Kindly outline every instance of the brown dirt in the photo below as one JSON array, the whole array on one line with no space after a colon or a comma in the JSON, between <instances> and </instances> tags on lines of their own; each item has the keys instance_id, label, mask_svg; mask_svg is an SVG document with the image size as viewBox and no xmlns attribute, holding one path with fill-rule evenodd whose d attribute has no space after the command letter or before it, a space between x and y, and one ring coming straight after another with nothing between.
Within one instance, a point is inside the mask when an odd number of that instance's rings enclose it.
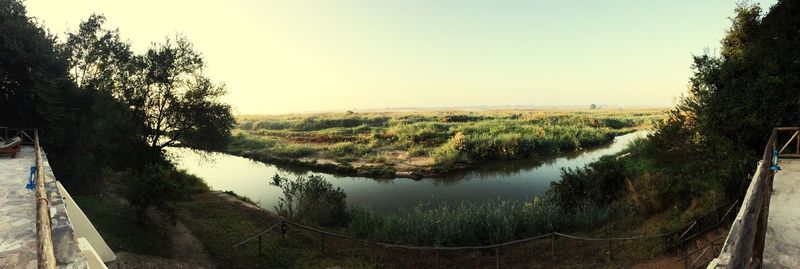
<instances>
[{"instance_id":1,"label":"brown dirt","mask_svg":"<svg viewBox=\"0 0 800 269\"><path fill-rule=\"evenodd\" d=\"M195 237L189 229L182 223L178 221L170 233L173 235L170 239L172 245L171 254L175 259L183 261L192 261L203 266L205 268L216 268L215 264L209 256L200 240Z\"/></svg>"},{"instance_id":2,"label":"brown dirt","mask_svg":"<svg viewBox=\"0 0 800 269\"><path fill-rule=\"evenodd\" d=\"M681 269L685 266L679 260L678 262L678 257L674 257L670 256L671 257L662 257L642 262L634 265L630 268L637 269L669 269L674 268L676 269L681 268Z\"/></svg>"},{"instance_id":3,"label":"brown dirt","mask_svg":"<svg viewBox=\"0 0 800 269\"><path fill-rule=\"evenodd\" d=\"M206 264L189 260L184 260L137 254L125 252L117 252L117 260L106 264L109 269L184 269L182 268L191 269L206 269L217 268L213 266L210 267Z\"/></svg>"}]
</instances>

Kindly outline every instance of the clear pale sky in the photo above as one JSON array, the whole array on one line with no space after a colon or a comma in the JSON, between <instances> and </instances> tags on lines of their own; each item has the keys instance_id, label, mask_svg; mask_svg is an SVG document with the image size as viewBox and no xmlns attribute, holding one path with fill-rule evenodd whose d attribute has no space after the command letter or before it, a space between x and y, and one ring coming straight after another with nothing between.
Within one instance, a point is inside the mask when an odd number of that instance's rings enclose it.
<instances>
[{"instance_id":1,"label":"clear pale sky","mask_svg":"<svg viewBox=\"0 0 800 269\"><path fill-rule=\"evenodd\" d=\"M719 41L728 27L736 2L731 0L675 1L521 1L408 0L398 1L351 0L331 1L177 1L27 0L28 11L54 33L64 36L64 32L74 29L92 13L105 14L110 27L119 28L121 35L139 52L175 33L182 33L191 40L207 61L206 73L215 81L226 83L229 93L224 99L240 114L263 114L399 107L502 106L511 105L564 106L598 104L621 106L671 106L677 96L686 91L693 55L719 48ZM776 1L760 1L765 11Z\"/></svg>"}]
</instances>

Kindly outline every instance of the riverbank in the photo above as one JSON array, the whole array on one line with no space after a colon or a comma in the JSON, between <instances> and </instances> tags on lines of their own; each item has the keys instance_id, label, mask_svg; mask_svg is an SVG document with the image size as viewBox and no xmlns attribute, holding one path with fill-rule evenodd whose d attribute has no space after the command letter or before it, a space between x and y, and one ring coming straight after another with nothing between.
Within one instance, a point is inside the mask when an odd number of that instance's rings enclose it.
<instances>
[{"instance_id":1,"label":"riverbank","mask_svg":"<svg viewBox=\"0 0 800 269\"><path fill-rule=\"evenodd\" d=\"M379 248L329 237L325 239L325 253L321 251L321 242L318 234L308 233L289 227L286 237L282 237L279 229L263 237L261 242L262 252L258 254L258 240L252 241L236 251L237 257L233 264L233 268L334 268L338 265L342 268L432 268L436 267L459 268L494 267L498 261L494 251L445 251L441 252ZM259 232L280 220L279 216L218 192L208 192L196 196L192 201L180 203L179 218L204 244L209 254L220 267L230 266L231 246ZM555 258L551 252L552 242L547 239L500 249L500 265L505 268L626 268L655 259L662 259L656 249L661 242L655 241L637 241L623 242L614 246L615 256L611 260L605 251L607 244L603 242L597 244L567 239L559 239L556 243L557 250ZM607 225L591 231L578 234L586 236L600 236L613 234L615 227ZM331 228L322 228L329 231L342 232Z\"/></svg>"},{"instance_id":2,"label":"riverbank","mask_svg":"<svg viewBox=\"0 0 800 269\"><path fill-rule=\"evenodd\" d=\"M283 165L273 165L238 156L222 153L198 151L185 148L171 148L167 151L173 158L178 167L204 179L212 189L233 191L240 195L246 196L257 202L262 208L273 209L282 195L282 190L268 183L273 175L300 176L319 175L346 192L348 204L368 206L373 209L386 212L417 206L421 203L444 203L456 205L465 202L488 202L500 198L521 201L527 200L550 189L551 182L560 180L562 169L582 167L607 155L620 154L629 143L645 136L649 131L640 131L616 137L610 145L557 155L556 157L524 160L482 162L470 169L455 171L445 176L419 179L396 178L391 180L378 179L371 177L345 176L334 173L311 172L306 168Z\"/></svg>"},{"instance_id":3,"label":"riverbank","mask_svg":"<svg viewBox=\"0 0 800 269\"><path fill-rule=\"evenodd\" d=\"M469 112L420 112L321 114L270 116L241 116L232 142L226 153L268 163L301 168L343 176L359 176L375 178L405 178L442 177L460 171L471 169L484 162L545 158L556 155L610 144L616 136L647 128L652 121L663 116L663 110L620 109L616 110L512 110Z\"/></svg>"}]
</instances>

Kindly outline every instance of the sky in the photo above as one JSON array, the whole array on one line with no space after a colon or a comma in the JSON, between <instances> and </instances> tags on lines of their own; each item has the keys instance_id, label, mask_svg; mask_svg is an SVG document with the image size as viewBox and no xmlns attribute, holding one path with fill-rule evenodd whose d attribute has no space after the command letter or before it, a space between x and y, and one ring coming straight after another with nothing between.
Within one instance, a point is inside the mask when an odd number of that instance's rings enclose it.
<instances>
[{"instance_id":1,"label":"sky","mask_svg":"<svg viewBox=\"0 0 800 269\"><path fill-rule=\"evenodd\" d=\"M108 28L118 28L122 37L138 52L179 33L187 37L202 54L207 64L205 73L216 82L225 83L228 94L222 99L232 105L236 114L276 114L319 111L336 111L409 107L519 106L587 106L592 103L609 106L671 106L680 95L686 92L693 55L717 51L722 37L730 25L736 0L590 1L399 0L395 1L354 0L174 1L26 0L28 12L52 32L62 37L93 13L106 15ZM759 2L765 11L776 2L770 0Z\"/></svg>"}]
</instances>

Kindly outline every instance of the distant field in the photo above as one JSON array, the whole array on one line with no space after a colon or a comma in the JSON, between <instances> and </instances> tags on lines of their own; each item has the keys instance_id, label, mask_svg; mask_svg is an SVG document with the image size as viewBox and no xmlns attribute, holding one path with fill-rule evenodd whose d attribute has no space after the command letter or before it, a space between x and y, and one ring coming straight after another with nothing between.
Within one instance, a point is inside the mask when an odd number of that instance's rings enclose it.
<instances>
[{"instance_id":1,"label":"distant field","mask_svg":"<svg viewBox=\"0 0 800 269\"><path fill-rule=\"evenodd\" d=\"M232 144L229 148L230 153L268 162L301 165L328 172L384 177L400 176L413 177L441 174L457 169L464 169L483 161L509 160L541 157L610 143L614 136L648 127L653 121L664 116L664 109L605 109L589 110L529 109L527 110L393 112L302 114L278 115L252 115L239 117Z\"/></svg>"}]
</instances>

